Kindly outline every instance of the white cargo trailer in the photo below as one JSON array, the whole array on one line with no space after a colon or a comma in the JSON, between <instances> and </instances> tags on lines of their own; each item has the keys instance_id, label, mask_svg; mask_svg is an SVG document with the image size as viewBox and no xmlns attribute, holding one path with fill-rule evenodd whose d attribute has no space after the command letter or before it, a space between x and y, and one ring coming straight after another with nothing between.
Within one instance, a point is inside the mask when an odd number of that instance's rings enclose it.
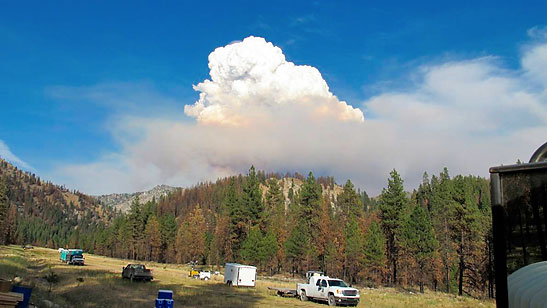
<instances>
[{"instance_id":1,"label":"white cargo trailer","mask_svg":"<svg viewBox=\"0 0 547 308\"><path fill-rule=\"evenodd\" d=\"M230 285L237 286L254 287L256 280L256 267L252 266L235 263L226 263L225 266L224 279L224 283Z\"/></svg>"}]
</instances>

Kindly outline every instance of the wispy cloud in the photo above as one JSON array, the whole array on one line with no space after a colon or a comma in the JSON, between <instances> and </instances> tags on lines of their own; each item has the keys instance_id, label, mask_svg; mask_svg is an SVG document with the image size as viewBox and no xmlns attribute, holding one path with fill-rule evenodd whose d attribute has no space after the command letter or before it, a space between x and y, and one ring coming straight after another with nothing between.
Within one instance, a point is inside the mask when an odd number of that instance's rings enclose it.
<instances>
[{"instance_id":1,"label":"wispy cloud","mask_svg":"<svg viewBox=\"0 0 547 308\"><path fill-rule=\"evenodd\" d=\"M308 14L306 15L298 16L293 18L290 24L292 26L298 26L312 22L313 22L317 19L316 18L314 14Z\"/></svg>"},{"instance_id":2,"label":"wispy cloud","mask_svg":"<svg viewBox=\"0 0 547 308\"><path fill-rule=\"evenodd\" d=\"M527 35L531 38L533 39L546 40L547 38L547 26L534 26L527 31Z\"/></svg>"},{"instance_id":3,"label":"wispy cloud","mask_svg":"<svg viewBox=\"0 0 547 308\"><path fill-rule=\"evenodd\" d=\"M30 165L25 162L14 154L11 151L4 141L0 140L0 157L6 160L11 163L28 170L29 169L33 169Z\"/></svg>"}]
</instances>

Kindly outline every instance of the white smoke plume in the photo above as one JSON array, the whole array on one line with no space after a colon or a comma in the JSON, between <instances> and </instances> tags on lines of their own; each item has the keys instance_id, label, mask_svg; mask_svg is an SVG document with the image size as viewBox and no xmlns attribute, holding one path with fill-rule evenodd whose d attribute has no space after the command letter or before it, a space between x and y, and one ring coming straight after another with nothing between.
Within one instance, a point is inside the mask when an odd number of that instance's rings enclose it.
<instances>
[{"instance_id":1,"label":"white smoke plume","mask_svg":"<svg viewBox=\"0 0 547 308\"><path fill-rule=\"evenodd\" d=\"M317 69L310 66L300 66L286 60L280 48L276 47L262 38L251 36L240 42L218 48L209 55L210 80L206 80L193 88L201 93L199 99L195 104L185 106L185 112L188 116L195 117L200 124L242 125L251 126L266 121L275 121L287 111L294 107L298 107L309 110L306 114L300 113L300 116L317 118L319 120L331 120L363 122L364 116L360 109L354 108L343 101L339 101L329 90L328 86Z\"/></svg>"}]
</instances>

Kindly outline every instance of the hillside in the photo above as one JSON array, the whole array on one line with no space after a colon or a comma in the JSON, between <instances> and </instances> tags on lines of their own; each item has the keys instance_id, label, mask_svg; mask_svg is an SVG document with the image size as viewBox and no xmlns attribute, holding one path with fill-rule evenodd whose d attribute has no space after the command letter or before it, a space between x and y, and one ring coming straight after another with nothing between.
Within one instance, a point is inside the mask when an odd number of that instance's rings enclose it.
<instances>
[{"instance_id":1,"label":"hillside","mask_svg":"<svg viewBox=\"0 0 547 308\"><path fill-rule=\"evenodd\" d=\"M160 200L161 198L166 196L170 193L180 188L168 186L169 185L158 185L150 190L141 192L129 193L116 193L104 195L94 196L101 204L110 207L119 211L125 214L129 209L131 204L136 197L139 197L140 202L144 203L155 200Z\"/></svg>"},{"instance_id":2,"label":"hillside","mask_svg":"<svg viewBox=\"0 0 547 308\"><path fill-rule=\"evenodd\" d=\"M81 233L85 234L96 229L98 225L107 224L115 214L110 208L100 205L96 199L77 191L71 191L62 186L56 185L50 182L44 181L34 174L20 170L15 166L0 158L0 180L5 186L7 198L7 216L5 222L6 230L4 236L4 241L14 243L29 243L45 245L52 247L68 245L72 240L72 244L84 244L77 241L93 241L93 239L78 235Z\"/></svg>"}]
</instances>

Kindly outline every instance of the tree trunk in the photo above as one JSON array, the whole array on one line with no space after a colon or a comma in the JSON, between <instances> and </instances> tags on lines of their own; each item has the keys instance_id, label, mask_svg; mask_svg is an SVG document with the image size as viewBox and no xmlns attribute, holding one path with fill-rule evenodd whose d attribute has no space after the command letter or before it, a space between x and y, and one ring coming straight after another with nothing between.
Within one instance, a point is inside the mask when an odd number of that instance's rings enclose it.
<instances>
[{"instance_id":1,"label":"tree trunk","mask_svg":"<svg viewBox=\"0 0 547 308\"><path fill-rule=\"evenodd\" d=\"M395 257L393 259L393 282L395 286L397 283L397 261Z\"/></svg>"},{"instance_id":2,"label":"tree trunk","mask_svg":"<svg viewBox=\"0 0 547 308\"><path fill-rule=\"evenodd\" d=\"M445 265L446 293L450 293L450 269L448 255L448 249L449 248L445 247L446 251L445 252ZM445 218L445 246L447 242L448 244L449 239L448 238L448 223L445 216Z\"/></svg>"},{"instance_id":3,"label":"tree trunk","mask_svg":"<svg viewBox=\"0 0 547 308\"><path fill-rule=\"evenodd\" d=\"M447 263L445 266L445 272L446 288L446 293L450 293L450 278L449 267Z\"/></svg>"},{"instance_id":4,"label":"tree trunk","mask_svg":"<svg viewBox=\"0 0 547 308\"><path fill-rule=\"evenodd\" d=\"M463 276L465 268L464 258L464 254L463 233L462 236L460 243L460 248L459 277L459 282L458 287L459 285L458 293L461 297L463 293Z\"/></svg>"}]
</instances>

